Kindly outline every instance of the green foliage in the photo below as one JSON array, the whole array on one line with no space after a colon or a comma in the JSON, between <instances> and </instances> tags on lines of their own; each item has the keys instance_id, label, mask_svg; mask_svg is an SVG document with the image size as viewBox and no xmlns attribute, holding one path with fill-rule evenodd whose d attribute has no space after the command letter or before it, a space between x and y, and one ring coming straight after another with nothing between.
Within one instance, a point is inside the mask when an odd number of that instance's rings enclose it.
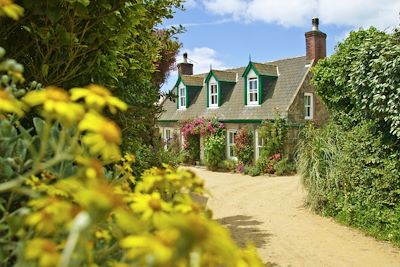
<instances>
[{"instance_id":1,"label":"green foliage","mask_svg":"<svg viewBox=\"0 0 400 267\"><path fill-rule=\"evenodd\" d=\"M185 162L186 153L187 153L185 150L181 149L181 145L179 141L179 135L175 132L173 136L169 141L168 145L167 150L163 148L159 150L160 163L167 164L174 167L178 167L178 165L184 162Z\"/></svg>"},{"instance_id":2,"label":"green foliage","mask_svg":"<svg viewBox=\"0 0 400 267\"><path fill-rule=\"evenodd\" d=\"M224 170L232 172L236 172L237 162L236 160L232 160L226 159L228 160L223 160L223 161L219 163L218 168Z\"/></svg>"},{"instance_id":3,"label":"green foliage","mask_svg":"<svg viewBox=\"0 0 400 267\"><path fill-rule=\"evenodd\" d=\"M342 43L338 44L333 55L319 62L313 70L313 77L312 82L316 87L318 95L322 98L332 112L335 119L350 127L365 119L374 121L378 127L386 130L383 132L400 138L400 96L399 92L400 84L400 47L399 28L392 35L373 28L351 32L349 37Z\"/></svg>"},{"instance_id":4,"label":"green foliage","mask_svg":"<svg viewBox=\"0 0 400 267\"><path fill-rule=\"evenodd\" d=\"M154 147L143 144L142 145L137 147L134 154L136 158L135 162L132 165L133 169L133 173L136 177L140 177L144 171L154 166L160 166L161 162L160 161L162 157L159 153L160 149L158 149Z\"/></svg>"},{"instance_id":5,"label":"green foliage","mask_svg":"<svg viewBox=\"0 0 400 267\"><path fill-rule=\"evenodd\" d=\"M209 136L205 138L204 149L204 154L207 167L211 169L211 170L215 170L217 169L219 164L225 159L225 152L226 144L225 131L221 130L219 130L216 134L212 135Z\"/></svg>"},{"instance_id":6,"label":"green foliage","mask_svg":"<svg viewBox=\"0 0 400 267\"><path fill-rule=\"evenodd\" d=\"M273 169L274 167L275 173L273 174L280 176L285 175L292 174L296 172L296 166L294 162L292 162L287 158L282 158L274 164Z\"/></svg>"},{"instance_id":7,"label":"green foliage","mask_svg":"<svg viewBox=\"0 0 400 267\"><path fill-rule=\"evenodd\" d=\"M255 177L253 176L258 176L262 174L262 169L257 165L251 166L253 165L247 165L249 166L245 166L244 173L245 174L249 175Z\"/></svg>"},{"instance_id":8,"label":"green foliage","mask_svg":"<svg viewBox=\"0 0 400 267\"><path fill-rule=\"evenodd\" d=\"M264 144L261 149L260 156L262 158L267 158L275 154L284 152L284 144L286 140L287 136L287 124L286 119L278 118L272 121L263 121L259 129L258 128L259 133L259 137L264 140Z\"/></svg>"},{"instance_id":9,"label":"green foliage","mask_svg":"<svg viewBox=\"0 0 400 267\"><path fill-rule=\"evenodd\" d=\"M331 123L322 129L304 128L303 136L299 146L298 167L302 176L302 182L308 191L307 204L320 213L336 217L343 222L361 228L378 237L400 243L400 219L399 215L400 205L400 154L398 150L393 148L385 139L383 134L376 131L374 124L370 122L363 122L349 130L346 131L341 127Z\"/></svg>"},{"instance_id":10,"label":"green foliage","mask_svg":"<svg viewBox=\"0 0 400 267\"><path fill-rule=\"evenodd\" d=\"M239 161L245 165L251 165L254 160L254 145L253 132L247 127L243 127L238 130L238 131L235 137L234 151Z\"/></svg>"},{"instance_id":11,"label":"green foliage","mask_svg":"<svg viewBox=\"0 0 400 267\"><path fill-rule=\"evenodd\" d=\"M198 161L200 160L200 135L189 135L187 139L187 141L188 145L186 149L187 153L186 156L188 157L185 159L185 163L194 164Z\"/></svg>"}]
</instances>

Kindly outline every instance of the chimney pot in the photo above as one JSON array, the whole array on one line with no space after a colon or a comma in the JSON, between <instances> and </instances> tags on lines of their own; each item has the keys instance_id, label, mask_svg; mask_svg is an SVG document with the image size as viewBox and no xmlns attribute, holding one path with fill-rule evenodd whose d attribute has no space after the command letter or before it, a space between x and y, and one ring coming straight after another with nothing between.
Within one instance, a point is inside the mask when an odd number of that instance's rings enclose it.
<instances>
[{"instance_id":1,"label":"chimney pot","mask_svg":"<svg viewBox=\"0 0 400 267\"><path fill-rule=\"evenodd\" d=\"M188 59L188 55L186 51L183 55L183 62L185 63L189 62L186 60Z\"/></svg>"},{"instance_id":2,"label":"chimney pot","mask_svg":"<svg viewBox=\"0 0 400 267\"><path fill-rule=\"evenodd\" d=\"M319 29L319 19L318 17L314 17L312 20L312 26L313 24L312 30L314 31L318 31Z\"/></svg>"}]
</instances>

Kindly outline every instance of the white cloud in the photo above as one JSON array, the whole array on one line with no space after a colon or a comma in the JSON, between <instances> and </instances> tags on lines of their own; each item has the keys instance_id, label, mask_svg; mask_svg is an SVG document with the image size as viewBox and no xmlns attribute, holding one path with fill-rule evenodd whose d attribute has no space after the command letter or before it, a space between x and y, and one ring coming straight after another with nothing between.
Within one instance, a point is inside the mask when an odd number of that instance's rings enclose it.
<instances>
[{"instance_id":1,"label":"white cloud","mask_svg":"<svg viewBox=\"0 0 400 267\"><path fill-rule=\"evenodd\" d=\"M185 8L190 9L188 8L193 8L198 6L198 4L196 0L185 0L183 4Z\"/></svg>"},{"instance_id":2,"label":"white cloud","mask_svg":"<svg viewBox=\"0 0 400 267\"><path fill-rule=\"evenodd\" d=\"M194 66L194 73L205 73L209 71L211 65L213 69L224 69L226 68L223 62L217 58L217 53L214 49L207 47L199 47L191 49L182 49L180 54L178 55L177 62L182 62L182 58L183 58L182 54L187 51L189 60Z\"/></svg>"},{"instance_id":3,"label":"white cloud","mask_svg":"<svg viewBox=\"0 0 400 267\"><path fill-rule=\"evenodd\" d=\"M400 21L400 0L294 0L283 0L279 1L273 0L202 0L205 8L214 14L228 16L238 20L249 22L256 21L262 21L268 23L274 23L288 27L295 26L301 26L309 24L312 17L319 16L323 23L354 27L356 28L361 27L375 26L382 29L399 25Z\"/></svg>"}]
</instances>

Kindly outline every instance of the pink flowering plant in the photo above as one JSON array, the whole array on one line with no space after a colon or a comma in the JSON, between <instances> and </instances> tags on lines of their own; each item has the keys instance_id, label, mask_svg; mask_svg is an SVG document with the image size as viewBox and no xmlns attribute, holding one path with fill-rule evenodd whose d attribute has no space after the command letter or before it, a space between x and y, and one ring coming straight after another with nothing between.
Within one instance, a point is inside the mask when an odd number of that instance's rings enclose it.
<instances>
[{"instance_id":1,"label":"pink flowering plant","mask_svg":"<svg viewBox=\"0 0 400 267\"><path fill-rule=\"evenodd\" d=\"M189 136L194 135L199 135L203 137L214 135L219 131L224 129L224 127L223 123L219 122L217 118L207 118L201 117L203 118L198 118L187 120L181 122L181 132L183 136L184 140L183 148L187 149L189 148Z\"/></svg>"}]
</instances>

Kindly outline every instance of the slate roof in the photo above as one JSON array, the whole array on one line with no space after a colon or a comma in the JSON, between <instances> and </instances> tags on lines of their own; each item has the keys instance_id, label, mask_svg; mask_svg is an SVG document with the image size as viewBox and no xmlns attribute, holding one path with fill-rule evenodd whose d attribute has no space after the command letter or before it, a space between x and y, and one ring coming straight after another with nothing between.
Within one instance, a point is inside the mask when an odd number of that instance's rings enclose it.
<instances>
[{"instance_id":1,"label":"slate roof","mask_svg":"<svg viewBox=\"0 0 400 267\"><path fill-rule=\"evenodd\" d=\"M205 80L201 77L196 76L192 75L181 75L181 78L185 85L188 86L203 86L203 82Z\"/></svg>"},{"instance_id":2,"label":"slate roof","mask_svg":"<svg viewBox=\"0 0 400 267\"><path fill-rule=\"evenodd\" d=\"M170 100L166 100L163 105L164 112L160 116L159 121L176 121L201 117L216 117L222 121L233 120L256 120L275 119L277 110L285 117L287 116L286 112L297 90L311 66L310 65L311 61L304 56L264 63L268 66L275 65L278 77L267 80L265 83L263 102L260 106L244 106L244 79L242 76L247 67L226 70L230 72L237 72L239 79L225 96L220 107L215 109L206 107L206 86L203 86L191 105L185 110L178 110L175 102ZM192 76L200 79L204 79L208 73Z\"/></svg>"},{"instance_id":3,"label":"slate roof","mask_svg":"<svg viewBox=\"0 0 400 267\"><path fill-rule=\"evenodd\" d=\"M212 70L212 71L218 80L224 82L236 82L237 76L237 72L230 71Z\"/></svg>"}]
</instances>

